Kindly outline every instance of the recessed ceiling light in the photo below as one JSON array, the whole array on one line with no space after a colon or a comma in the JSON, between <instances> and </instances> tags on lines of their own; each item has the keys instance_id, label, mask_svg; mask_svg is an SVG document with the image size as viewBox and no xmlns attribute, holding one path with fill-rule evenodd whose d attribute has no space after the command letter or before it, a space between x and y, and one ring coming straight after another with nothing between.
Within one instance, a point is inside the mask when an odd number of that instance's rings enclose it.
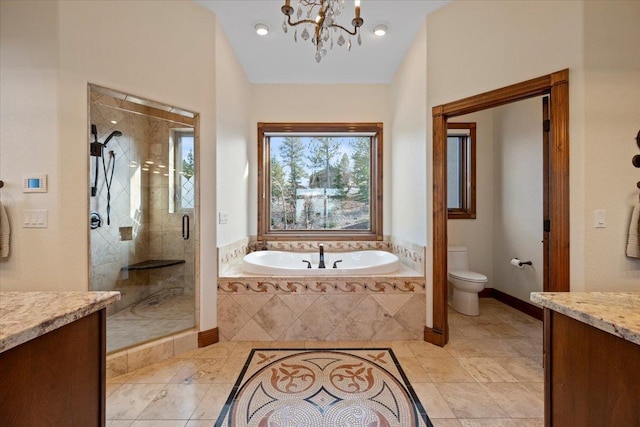
<instances>
[{"instance_id":1,"label":"recessed ceiling light","mask_svg":"<svg viewBox=\"0 0 640 427\"><path fill-rule=\"evenodd\" d=\"M378 24L380 25L375 26L373 31L376 36L381 37L385 35L388 29L388 27L387 26L383 24Z\"/></svg>"},{"instance_id":2,"label":"recessed ceiling light","mask_svg":"<svg viewBox=\"0 0 640 427\"><path fill-rule=\"evenodd\" d=\"M114 120L109 121L113 124L117 124L117 122L118 121Z\"/></svg>"},{"instance_id":3,"label":"recessed ceiling light","mask_svg":"<svg viewBox=\"0 0 640 427\"><path fill-rule=\"evenodd\" d=\"M256 24L254 28L255 28L257 34L261 36L264 36L268 34L269 33L269 29L267 25L263 23L260 23Z\"/></svg>"}]
</instances>

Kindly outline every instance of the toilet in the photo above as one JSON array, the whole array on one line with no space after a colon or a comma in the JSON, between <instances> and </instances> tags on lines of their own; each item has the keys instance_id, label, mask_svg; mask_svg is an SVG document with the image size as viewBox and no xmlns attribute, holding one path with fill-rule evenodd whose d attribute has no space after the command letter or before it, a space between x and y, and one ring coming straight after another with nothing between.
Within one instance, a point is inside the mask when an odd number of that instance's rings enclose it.
<instances>
[{"instance_id":1,"label":"toilet","mask_svg":"<svg viewBox=\"0 0 640 427\"><path fill-rule=\"evenodd\" d=\"M474 316L479 315L479 300L478 293L484 289L487 279L485 275L468 270L468 252L466 247L460 246L448 246L448 281L453 288L451 307L458 312L465 315Z\"/></svg>"}]
</instances>

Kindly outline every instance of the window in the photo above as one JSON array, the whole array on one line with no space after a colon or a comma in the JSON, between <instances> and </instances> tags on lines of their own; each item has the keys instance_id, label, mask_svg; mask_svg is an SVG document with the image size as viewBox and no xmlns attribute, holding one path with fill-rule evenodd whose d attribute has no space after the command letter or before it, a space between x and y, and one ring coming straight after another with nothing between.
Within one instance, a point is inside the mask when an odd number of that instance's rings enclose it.
<instances>
[{"instance_id":1,"label":"window","mask_svg":"<svg viewBox=\"0 0 640 427\"><path fill-rule=\"evenodd\" d=\"M304 240L309 239L336 240L341 239L364 240L382 240L382 123L343 124L281 123L258 123L258 156L259 160L258 183L258 239Z\"/></svg>"},{"instance_id":2,"label":"window","mask_svg":"<svg viewBox=\"0 0 640 427\"><path fill-rule=\"evenodd\" d=\"M447 123L447 203L449 219L476 219L475 151L476 135L476 123Z\"/></svg>"},{"instance_id":3,"label":"window","mask_svg":"<svg viewBox=\"0 0 640 427\"><path fill-rule=\"evenodd\" d=\"M169 169L170 167L169 180L169 212L180 212L193 210L195 203L195 169L194 152L195 142L193 129L171 129L169 153L170 151Z\"/></svg>"}]
</instances>

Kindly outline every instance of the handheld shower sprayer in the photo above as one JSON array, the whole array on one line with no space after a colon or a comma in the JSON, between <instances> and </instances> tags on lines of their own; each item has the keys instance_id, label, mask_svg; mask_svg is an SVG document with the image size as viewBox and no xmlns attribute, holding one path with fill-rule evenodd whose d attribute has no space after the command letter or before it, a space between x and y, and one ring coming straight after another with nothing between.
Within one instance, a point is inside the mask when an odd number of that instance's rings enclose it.
<instances>
[{"instance_id":1,"label":"handheld shower sprayer","mask_svg":"<svg viewBox=\"0 0 640 427\"><path fill-rule=\"evenodd\" d=\"M109 167L107 167L103 154L104 149L112 138L122 136L122 131L114 130L105 140L103 144L97 141L97 126L93 124L91 126L91 133L93 136L94 141L90 143L90 155L95 157L95 172L94 183L91 189L91 196L95 198L97 192L99 169L99 162L98 158L102 156L102 164L105 178L105 182L107 189L107 224L110 225L110 190L115 168L115 154L113 150L109 150ZM111 169L111 175L108 174L108 169Z\"/></svg>"},{"instance_id":2,"label":"handheld shower sprayer","mask_svg":"<svg viewBox=\"0 0 640 427\"><path fill-rule=\"evenodd\" d=\"M105 139L104 143L100 143L97 139L97 129L96 125L91 124L91 132L93 136L94 141L90 143L90 152L91 156L96 157L102 157L102 153L104 148L106 147L108 143L114 136L118 137L122 136L122 132L115 130Z\"/></svg>"},{"instance_id":3,"label":"handheld shower sprayer","mask_svg":"<svg viewBox=\"0 0 640 427\"><path fill-rule=\"evenodd\" d=\"M103 148L107 146L108 142L115 136L118 137L122 136L122 132L115 130L107 137L104 143L102 143Z\"/></svg>"}]
</instances>

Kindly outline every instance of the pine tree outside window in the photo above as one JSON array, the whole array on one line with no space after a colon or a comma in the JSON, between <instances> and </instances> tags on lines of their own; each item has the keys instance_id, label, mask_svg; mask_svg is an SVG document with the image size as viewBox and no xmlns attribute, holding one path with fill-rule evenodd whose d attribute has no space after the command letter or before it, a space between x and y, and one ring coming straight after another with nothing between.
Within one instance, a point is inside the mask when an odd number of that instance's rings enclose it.
<instances>
[{"instance_id":1,"label":"pine tree outside window","mask_svg":"<svg viewBox=\"0 0 640 427\"><path fill-rule=\"evenodd\" d=\"M278 123L258 123L259 149L258 238L263 239L301 240L308 239L333 240L345 239L382 240L382 123L342 124Z\"/></svg>"},{"instance_id":2,"label":"pine tree outside window","mask_svg":"<svg viewBox=\"0 0 640 427\"><path fill-rule=\"evenodd\" d=\"M195 141L193 129L172 129L170 139L169 190L169 212L187 212L193 210L195 205L195 159L194 155L195 147Z\"/></svg>"}]
</instances>

